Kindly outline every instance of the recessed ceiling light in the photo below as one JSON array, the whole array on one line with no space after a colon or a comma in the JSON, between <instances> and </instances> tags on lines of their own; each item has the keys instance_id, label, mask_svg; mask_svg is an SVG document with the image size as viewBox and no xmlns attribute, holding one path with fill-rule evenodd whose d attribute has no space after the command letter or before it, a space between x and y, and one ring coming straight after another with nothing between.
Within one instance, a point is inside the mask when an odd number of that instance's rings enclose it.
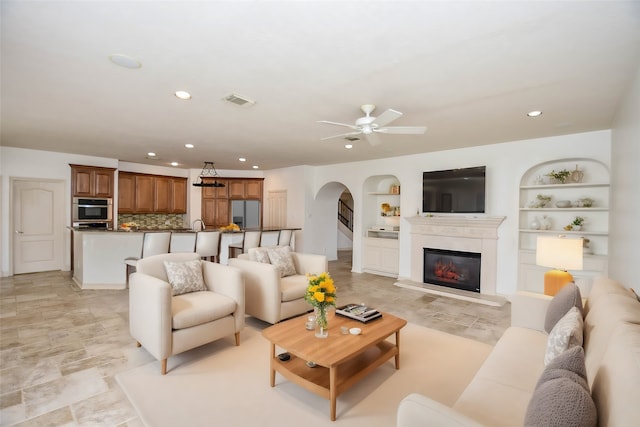
<instances>
[{"instance_id":1,"label":"recessed ceiling light","mask_svg":"<svg viewBox=\"0 0 640 427\"><path fill-rule=\"evenodd\" d=\"M347 149L352 149L353 147L353 145L351 144L346 144L345 147Z\"/></svg>"},{"instance_id":2,"label":"recessed ceiling light","mask_svg":"<svg viewBox=\"0 0 640 427\"><path fill-rule=\"evenodd\" d=\"M180 90L179 90L175 92L175 96L180 99L185 100L190 100L191 98L191 94L188 92Z\"/></svg>"},{"instance_id":3,"label":"recessed ceiling light","mask_svg":"<svg viewBox=\"0 0 640 427\"><path fill-rule=\"evenodd\" d=\"M252 168L255 169L259 169L259 166L255 165L253 165Z\"/></svg>"},{"instance_id":4,"label":"recessed ceiling light","mask_svg":"<svg viewBox=\"0 0 640 427\"><path fill-rule=\"evenodd\" d=\"M194 148L194 145L189 143L188 143L184 145L186 148Z\"/></svg>"},{"instance_id":5,"label":"recessed ceiling light","mask_svg":"<svg viewBox=\"0 0 640 427\"><path fill-rule=\"evenodd\" d=\"M141 68L142 63L133 58L126 55L118 54L114 54L109 56L110 61L115 64L126 68L133 69Z\"/></svg>"},{"instance_id":6,"label":"recessed ceiling light","mask_svg":"<svg viewBox=\"0 0 640 427\"><path fill-rule=\"evenodd\" d=\"M241 162L246 162L246 158L241 157L242 158L237 159Z\"/></svg>"},{"instance_id":7,"label":"recessed ceiling light","mask_svg":"<svg viewBox=\"0 0 640 427\"><path fill-rule=\"evenodd\" d=\"M174 162L169 163L172 165L170 166L178 166L179 164L179 163L174 161Z\"/></svg>"},{"instance_id":8,"label":"recessed ceiling light","mask_svg":"<svg viewBox=\"0 0 640 427\"><path fill-rule=\"evenodd\" d=\"M542 111L535 110L533 111L529 111L531 112L527 113L527 116L532 117L537 117L541 115L542 115Z\"/></svg>"},{"instance_id":9,"label":"recessed ceiling light","mask_svg":"<svg viewBox=\"0 0 640 427\"><path fill-rule=\"evenodd\" d=\"M156 155L156 153L154 152L149 152L148 151L147 156L151 157L155 157Z\"/></svg>"}]
</instances>

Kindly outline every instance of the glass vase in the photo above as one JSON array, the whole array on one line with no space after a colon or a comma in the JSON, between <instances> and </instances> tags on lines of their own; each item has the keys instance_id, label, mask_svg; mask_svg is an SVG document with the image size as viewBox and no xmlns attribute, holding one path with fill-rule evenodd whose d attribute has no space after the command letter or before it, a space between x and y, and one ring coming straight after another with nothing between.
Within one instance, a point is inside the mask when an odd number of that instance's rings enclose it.
<instances>
[{"instance_id":1,"label":"glass vase","mask_svg":"<svg viewBox=\"0 0 640 427\"><path fill-rule=\"evenodd\" d=\"M315 336L318 338L328 338L328 322L326 308L324 307L315 307L314 310L316 318L315 331Z\"/></svg>"}]
</instances>

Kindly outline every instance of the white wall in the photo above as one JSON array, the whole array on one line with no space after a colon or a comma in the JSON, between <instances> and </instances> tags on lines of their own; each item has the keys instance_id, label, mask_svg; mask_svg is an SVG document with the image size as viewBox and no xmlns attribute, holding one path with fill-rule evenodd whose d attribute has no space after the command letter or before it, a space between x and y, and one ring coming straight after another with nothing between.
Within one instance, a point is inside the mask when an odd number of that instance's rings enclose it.
<instances>
[{"instance_id":1,"label":"white wall","mask_svg":"<svg viewBox=\"0 0 640 427\"><path fill-rule=\"evenodd\" d=\"M340 182L348 187L353 197L355 216L353 247L353 271L361 273L362 238L368 225L359 220L362 216L365 179L375 175L394 175L400 180L401 192L400 267L400 277L410 277L410 253L408 224L405 217L414 215L421 209L422 191L422 171L487 165L487 216L507 216L499 230L497 293L507 295L514 293L517 288L517 276L519 184L520 178L530 167L549 160L576 157L585 157L599 160L610 166L611 131L593 132L505 143L447 151L361 162L347 163L313 168L313 179L312 194L316 194L328 182ZM323 221L318 217L313 229L335 233L335 213ZM314 253L323 253L324 243L308 242L304 250ZM312 199L306 211L311 212L317 209Z\"/></svg>"},{"instance_id":2,"label":"white wall","mask_svg":"<svg viewBox=\"0 0 640 427\"><path fill-rule=\"evenodd\" d=\"M11 191L10 186L12 178L24 178L50 180L59 180L65 182L65 224L70 226L71 208L71 170L68 164L75 164L117 168L119 163L116 159L112 159L35 150L28 150L11 147L0 147L0 174L3 178L1 184L2 210L0 214L0 225L2 229L1 254L1 268L2 276L6 276L12 273L11 247L12 243L10 204ZM66 270L70 269L70 253L68 231L65 235L64 249L65 247L64 263Z\"/></svg>"},{"instance_id":3,"label":"white wall","mask_svg":"<svg viewBox=\"0 0 640 427\"><path fill-rule=\"evenodd\" d=\"M617 113L612 131L612 193L610 219L609 270L609 275L629 287L633 287L636 293L640 294L640 283L638 279L637 253L640 242L640 228L637 224L640 216L640 68L636 75L635 80L630 87L625 101L621 104Z\"/></svg>"}]
</instances>

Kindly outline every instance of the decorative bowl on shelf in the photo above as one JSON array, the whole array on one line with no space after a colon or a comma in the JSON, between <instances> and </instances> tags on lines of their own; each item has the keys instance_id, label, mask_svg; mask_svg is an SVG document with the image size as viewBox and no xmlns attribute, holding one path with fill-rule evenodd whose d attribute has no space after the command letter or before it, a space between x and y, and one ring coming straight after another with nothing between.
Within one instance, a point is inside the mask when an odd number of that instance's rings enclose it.
<instances>
[{"instance_id":1,"label":"decorative bowl on shelf","mask_svg":"<svg viewBox=\"0 0 640 427\"><path fill-rule=\"evenodd\" d=\"M555 202L555 206L558 208L568 208L572 206L572 205L571 201L567 200L559 200Z\"/></svg>"}]
</instances>

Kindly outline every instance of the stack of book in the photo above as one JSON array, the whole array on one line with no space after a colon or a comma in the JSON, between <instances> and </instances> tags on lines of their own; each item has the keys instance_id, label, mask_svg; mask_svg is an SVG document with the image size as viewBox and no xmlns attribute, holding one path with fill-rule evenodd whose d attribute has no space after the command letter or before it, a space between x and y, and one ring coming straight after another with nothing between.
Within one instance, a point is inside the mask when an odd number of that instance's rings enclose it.
<instances>
[{"instance_id":1,"label":"stack of book","mask_svg":"<svg viewBox=\"0 0 640 427\"><path fill-rule=\"evenodd\" d=\"M375 309L361 304L348 304L343 306L336 308L336 314L350 318L365 323L382 317L381 313Z\"/></svg>"}]
</instances>

